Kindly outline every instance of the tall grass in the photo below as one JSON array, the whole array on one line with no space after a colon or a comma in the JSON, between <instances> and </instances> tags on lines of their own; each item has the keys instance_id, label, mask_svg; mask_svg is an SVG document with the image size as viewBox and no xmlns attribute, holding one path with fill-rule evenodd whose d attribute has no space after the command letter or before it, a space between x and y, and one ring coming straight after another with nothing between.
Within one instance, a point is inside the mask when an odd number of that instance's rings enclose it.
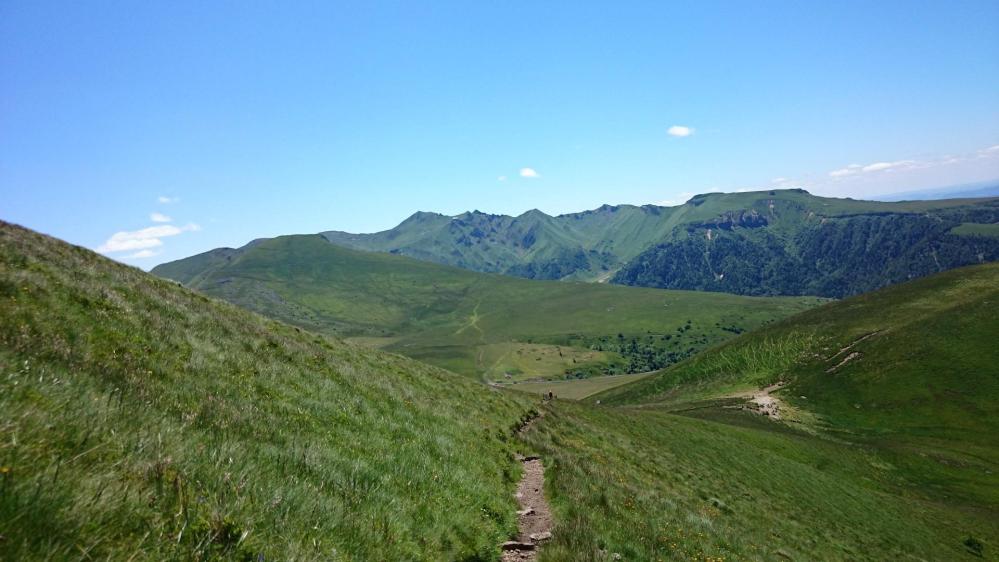
<instances>
[{"instance_id":1,"label":"tall grass","mask_svg":"<svg viewBox=\"0 0 999 562\"><path fill-rule=\"evenodd\" d=\"M527 399L491 390L434 368L394 355L362 350L239 310L74 247L7 224L0 224L0 536L0 559L201 560L213 558L265 560L495 560L499 544L517 530L512 491L520 470L512 458L511 429L531 406Z\"/></svg>"},{"instance_id":2,"label":"tall grass","mask_svg":"<svg viewBox=\"0 0 999 562\"><path fill-rule=\"evenodd\" d=\"M969 555L964 543L969 536L983 543L986 557L994 556L999 527L995 512L927 496L921 482L908 482L911 473L893 464L894 458L877 451L790 431L759 417L735 413L727 425L648 410L625 410L557 402L526 439L545 458L548 492L557 521L553 542L540 552L540 562L569 562L629 560L960 560Z\"/></svg>"}]
</instances>

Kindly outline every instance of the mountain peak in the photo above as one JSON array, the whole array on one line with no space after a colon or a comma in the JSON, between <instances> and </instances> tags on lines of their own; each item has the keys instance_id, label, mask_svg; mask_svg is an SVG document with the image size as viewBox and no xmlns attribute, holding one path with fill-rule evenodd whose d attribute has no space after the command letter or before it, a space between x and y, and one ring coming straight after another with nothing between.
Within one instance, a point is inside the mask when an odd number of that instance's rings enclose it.
<instances>
[{"instance_id":1,"label":"mountain peak","mask_svg":"<svg viewBox=\"0 0 999 562\"><path fill-rule=\"evenodd\" d=\"M535 208L533 208L523 213L515 218L527 218L531 217L544 218L550 218L550 216L543 212Z\"/></svg>"}]
</instances>

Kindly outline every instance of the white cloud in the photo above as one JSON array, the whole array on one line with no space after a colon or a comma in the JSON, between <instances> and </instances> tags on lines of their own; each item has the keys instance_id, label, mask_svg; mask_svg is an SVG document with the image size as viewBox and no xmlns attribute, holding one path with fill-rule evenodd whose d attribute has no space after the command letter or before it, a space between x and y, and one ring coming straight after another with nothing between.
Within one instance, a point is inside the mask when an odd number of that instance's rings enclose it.
<instances>
[{"instance_id":1,"label":"white cloud","mask_svg":"<svg viewBox=\"0 0 999 562\"><path fill-rule=\"evenodd\" d=\"M862 168L862 172L871 172L891 170L897 168L914 164L916 162L912 160L900 160L902 161L888 162L879 162L870 164Z\"/></svg>"},{"instance_id":2,"label":"white cloud","mask_svg":"<svg viewBox=\"0 0 999 562\"><path fill-rule=\"evenodd\" d=\"M690 127L686 126L678 125L673 125L666 131L670 136L679 137L686 137L690 136L694 133L694 129Z\"/></svg>"},{"instance_id":3,"label":"white cloud","mask_svg":"<svg viewBox=\"0 0 999 562\"><path fill-rule=\"evenodd\" d=\"M681 192L668 199L665 199L657 202L654 204L661 206L669 207L682 205L695 195L691 192Z\"/></svg>"},{"instance_id":4,"label":"white cloud","mask_svg":"<svg viewBox=\"0 0 999 562\"><path fill-rule=\"evenodd\" d=\"M990 158L995 156L999 156L999 145L994 145L989 147L981 149L977 151L977 158Z\"/></svg>"},{"instance_id":5,"label":"white cloud","mask_svg":"<svg viewBox=\"0 0 999 562\"><path fill-rule=\"evenodd\" d=\"M126 256L122 259L140 259L154 257L160 253L149 249L145 249Z\"/></svg>"},{"instance_id":6,"label":"white cloud","mask_svg":"<svg viewBox=\"0 0 999 562\"><path fill-rule=\"evenodd\" d=\"M901 160L889 162L877 162L866 165L852 164L843 168L831 171L828 175L835 178L849 176L864 173L883 172L922 166L923 165L914 160Z\"/></svg>"},{"instance_id":7,"label":"white cloud","mask_svg":"<svg viewBox=\"0 0 999 562\"><path fill-rule=\"evenodd\" d=\"M829 172L829 175L833 177L839 177L851 175L861 172L862 166L857 164L852 164L846 167L836 170Z\"/></svg>"},{"instance_id":8,"label":"white cloud","mask_svg":"<svg viewBox=\"0 0 999 562\"><path fill-rule=\"evenodd\" d=\"M535 169L527 167L519 169L519 176L526 178L540 178L540 175Z\"/></svg>"},{"instance_id":9,"label":"white cloud","mask_svg":"<svg viewBox=\"0 0 999 562\"><path fill-rule=\"evenodd\" d=\"M503 175L497 178L497 181L503 182L507 180L507 176Z\"/></svg>"},{"instance_id":10,"label":"white cloud","mask_svg":"<svg viewBox=\"0 0 999 562\"><path fill-rule=\"evenodd\" d=\"M103 244L97 248L98 252L106 254L125 251L144 250L162 246L161 238L178 235L184 232L201 230L199 225L191 223L182 227L171 225L154 226L135 231L121 231L114 234Z\"/></svg>"},{"instance_id":11,"label":"white cloud","mask_svg":"<svg viewBox=\"0 0 999 562\"><path fill-rule=\"evenodd\" d=\"M170 197L161 195L157 198L157 202L161 204L170 204L175 203L179 201L179 197Z\"/></svg>"},{"instance_id":12,"label":"white cloud","mask_svg":"<svg viewBox=\"0 0 999 562\"><path fill-rule=\"evenodd\" d=\"M166 215L156 212L150 213L150 218L153 222L162 223L167 223L172 222L172 218Z\"/></svg>"}]
</instances>

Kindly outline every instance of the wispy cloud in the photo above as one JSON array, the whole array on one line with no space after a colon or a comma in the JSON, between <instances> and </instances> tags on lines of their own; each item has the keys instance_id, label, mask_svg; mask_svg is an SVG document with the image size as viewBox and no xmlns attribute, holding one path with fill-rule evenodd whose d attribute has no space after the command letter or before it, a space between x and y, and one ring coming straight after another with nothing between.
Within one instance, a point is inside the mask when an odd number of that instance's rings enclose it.
<instances>
[{"instance_id":1,"label":"wispy cloud","mask_svg":"<svg viewBox=\"0 0 999 562\"><path fill-rule=\"evenodd\" d=\"M686 137L690 136L694 133L694 129L692 127L680 125L673 125L666 131L670 136L677 137Z\"/></svg>"},{"instance_id":2,"label":"wispy cloud","mask_svg":"<svg viewBox=\"0 0 999 562\"><path fill-rule=\"evenodd\" d=\"M899 160L901 161L887 162L878 162L867 165L862 168L862 172L873 172L890 170L912 165L917 163L913 160Z\"/></svg>"},{"instance_id":3,"label":"wispy cloud","mask_svg":"<svg viewBox=\"0 0 999 562\"><path fill-rule=\"evenodd\" d=\"M829 172L829 176L834 177L842 177L852 175L858 173L862 170L863 166L856 164L851 164L851 165Z\"/></svg>"},{"instance_id":4,"label":"wispy cloud","mask_svg":"<svg viewBox=\"0 0 999 562\"><path fill-rule=\"evenodd\" d=\"M201 230L199 225L191 223L181 227L170 225L153 226L134 231L121 231L114 234L103 244L97 248L98 252L107 254L126 251L149 250L163 245L162 238L179 235L184 232Z\"/></svg>"},{"instance_id":5,"label":"wispy cloud","mask_svg":"<svg viewBox=\"0 0 999 562\"><path fill-rule=\"evenodd\" d=\"M162 223L167 223L172 222L172 218L166 215L156 212L150 213L150 218L153 222Z\"/></svg>"},{"instance_id":6,"label":"wispy cloud","mask_svg":"<svg viewBox=\"0 0 999 562\"><path fill-rule=\"evenodd\" d=\"M141 259L153 257L160 253L149 249L145 249L123 257L123 259Z\"/></svg>"},{"instance_id":7,"label":"wispy cloud","mask_svg":"<svg viewBox=\"0 0 999 562\"><path fill-rule=\"evenodd\" d=\"M506 181L508 176L502 175L498 177L497 176L497 181L502 182Z\"/></svg>"},{"instance_id":8,"label":"wispy cloud","mask_svg":"<svg viewBox=\"0 0 999 562\"><path fill-rule=\"evenodd\" d=\"M519 170L519 176L526 178L541 178L540 174L534 169L529 167L524 167Z\"/></svg>"},{"instance_id":9,"label":"wispy cloud","mask_svg":"<svg viewBox=\"0 0 999 562\"><path fill-rule=\"evenodd\" d=\"M157 199L158 204L170 204L175 203L179 201L179 197L170 197L161 195Z\"/></svg>"},{"instance_id":10,"label":"wispy cloud","mask_svg":"<svg viewBox=\"0 0 999 562\"><path fill-rule=\"evenodd\" d=\"M671 198L655 202L656 205L669 207L681 205L693 197L694 193L690 192L681 192L672 196Z\"/></svg>"},{"instance_id":11,"label":"wispy cloud","mask_svg":"<svg viewBox=\"0 0 999 562\"><path fill-rule=\"evenodd\" d=\"M895 170L908 168L918 166L919 162L912 160L900 160L888 162L886 161L873 163L865 165L854 164L829 172L829 176L835 178L850 176L867 173L891 171Z\"/></svg>"}]
</instances>

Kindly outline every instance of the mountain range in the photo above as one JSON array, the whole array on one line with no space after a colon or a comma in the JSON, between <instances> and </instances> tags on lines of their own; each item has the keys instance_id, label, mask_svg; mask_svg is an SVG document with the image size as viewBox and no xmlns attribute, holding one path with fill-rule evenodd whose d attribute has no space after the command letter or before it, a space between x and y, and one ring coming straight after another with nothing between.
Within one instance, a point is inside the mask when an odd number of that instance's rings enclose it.
<instances>
[{"instance_id":1,"label":"mountain range","mask_svg":"<svg viewBox=\"0 0 999 562\"><path fill-rule=\"evenodd\" d=\"M591 211L553 216L534 209L516 217L473 211L454 216L419 211L391 230L368 234L328 231L320 234L332 243L354 249L400 254L427 261L475 270L536 279L580 280L663 288L703 290L753 295L814 295L838 298L960 266L999 260L999 198L887 202L819 197L797 189L737 193L711 193L693 197L683 205L671 207L656 206L606 205Z\"/></svg>"}]
</instances>

